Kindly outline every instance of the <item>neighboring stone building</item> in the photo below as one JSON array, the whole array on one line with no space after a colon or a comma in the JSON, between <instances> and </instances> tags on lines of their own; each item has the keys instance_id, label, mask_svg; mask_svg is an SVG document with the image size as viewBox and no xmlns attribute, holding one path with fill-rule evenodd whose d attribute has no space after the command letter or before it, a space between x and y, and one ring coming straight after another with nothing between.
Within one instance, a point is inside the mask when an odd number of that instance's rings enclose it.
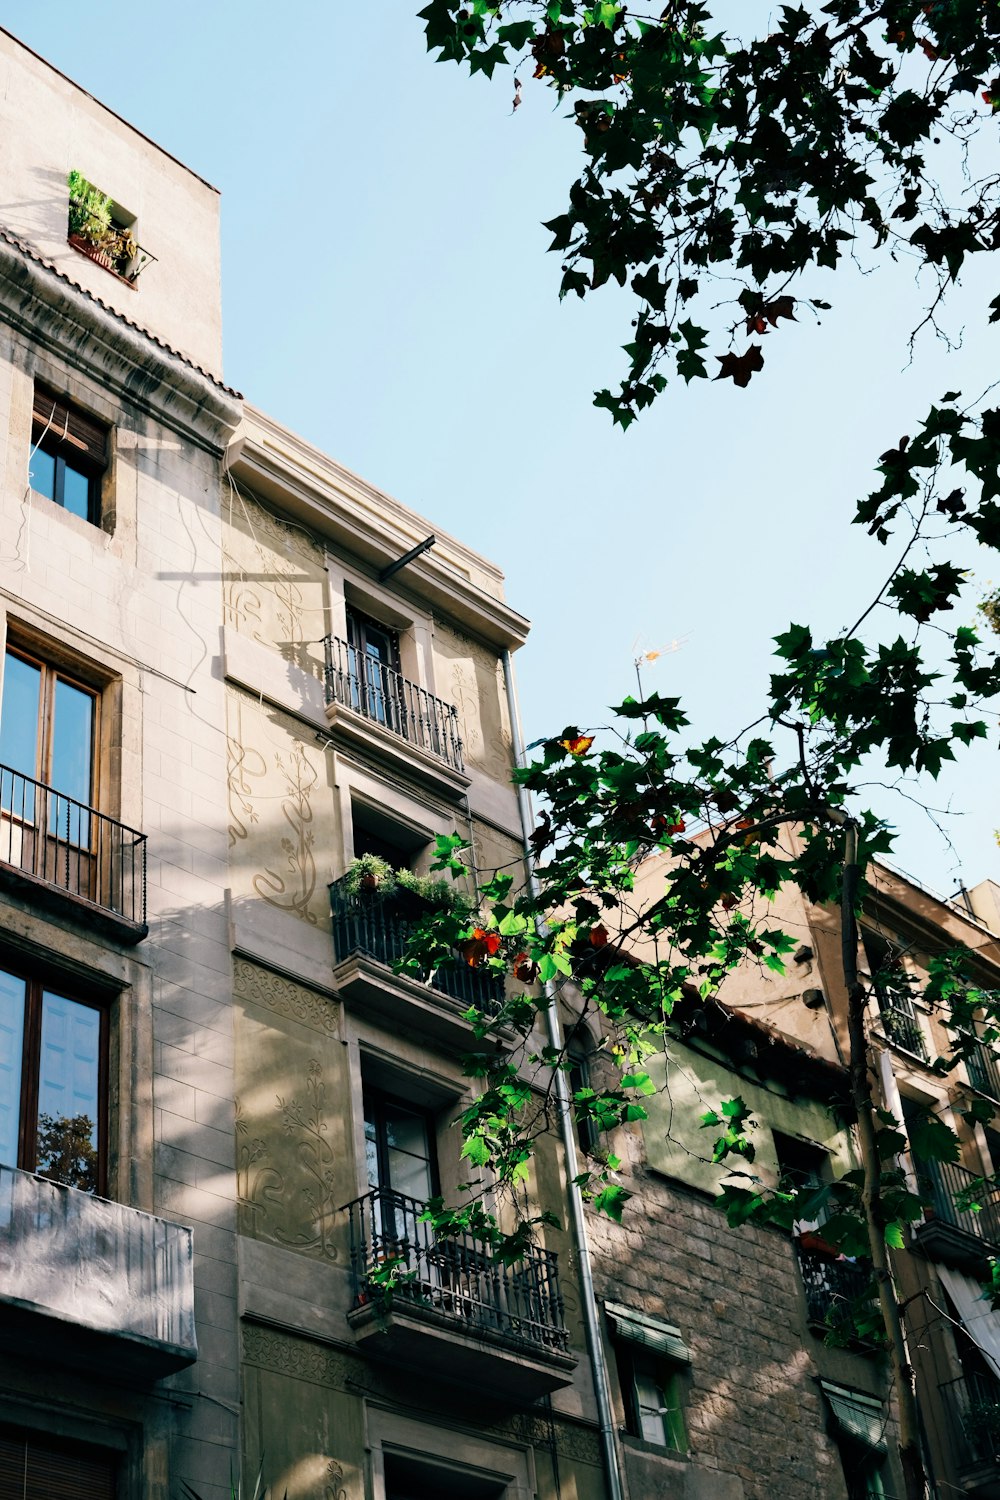
<instances>
[{"instance_id":1,"label":"neighboring stone building","mask_svg":"<svg viewBox=\"0 0 1000 1500\"><path fill-rule=\"evenodd\" d=\"M1000 1197L988 1188L976 1208L965 1208L960 1193L978 1180L1000 1172L1000 1056L981 1042L967 1061L942 1077L931 1064L952 1050L942 1019L921 1000L931 957L960 947L968 950L975 980L985 989L1000 990L1000 888L989 880L951 900L939 897L883 864L868 872L869 891L861 927L859 971L873 993L870 1033L874 1080L880 1104L912 1133L922 1114L929 1111L957 1131L962 1159L954 1164L920 1160L912 1148L903 1161L909 1184L924 1204L924 1217L895 1261L910 1353L915 1367L927 1465L938 1494L1000 1495L1000 1318L979 1295L989 1256L1000 1256ZM799 945L784 975L749 969L734 973L722 988L722 999L832 1065L842 1065L848 1054L846 993L842 977L840 911L809 906L797 892L787 887L773 904L774 923L793 936ZM972 1124L963 1115L973 1098L995 1108L992 1125ZM644 878L655 885L663 879L662 861L649 861Z\"/></svg>"},{"instance_id":2,"label":"neighboring stone building","mask_svg":"<svg viewBox=\"0 0 1000 1500\"><path fill-rule=\"evenodd\" d=\"M491 993L477 971L440 969L428 984L394 974L409 924L438 893L424 882L437 834L470 837L476 874L520 864L506 674L527 623L505 603L498 569L250 407L222 381L217 193L8 35L0 32L0 429L4 434L0 541L0 1493L100 1500L175 1500L189 1483L204 1500L222 1500L241 1468L249 1490L257 1471L293 1500L603 1500L605 1489L575 1249L560 1230L508 1267L471 1237L437 1240L420 1218L423 1201L467 1178L454 1122L467 1101L468 1002ZM670 1075L646 1125L615 1133L637 1204L621 1230L590 1215L602 1328L617 1404L619 1462L631 1500L798 1500L893 1493L891 1426L883 1385L870 1354L825 1348L816 1331L853 1273L778 1231L725 1229L701 1140L684 1140L670 1098L751 1091L765 1129L764 1170L835 1171L850 1162L850 1131L832 1122L845 1088L830 1027L789 992L773 1018L804 1050L720 1008L716 1027L672 1041ZM541 1141L531 1192L547 1207L563 1202L567 1179L554 1137ZM413 1277L387 1313L375 1297L375 1272L400 1256Z\"/></svg>"}]
</instances>

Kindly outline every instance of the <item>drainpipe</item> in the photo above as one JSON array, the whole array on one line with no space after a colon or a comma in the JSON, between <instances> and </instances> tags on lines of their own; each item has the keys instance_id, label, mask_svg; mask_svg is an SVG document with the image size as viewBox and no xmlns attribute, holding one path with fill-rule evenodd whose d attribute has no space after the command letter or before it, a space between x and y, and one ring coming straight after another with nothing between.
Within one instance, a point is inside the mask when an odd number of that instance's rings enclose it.
<instances>
[{"instance_id":1,"label":"drainpipe","mask_svg":"<svg viewBox=\"0 0 1000 1500\"><path fill-rule=\"evenodd\" d=\"M581 1299L587 1349L591 1364L599 1422L599 1434L608 1500L624 1500L617 1449L608 1371L598 1316L582 1195L575 1181L579 1171L576 1140L567 1075L562 1069L556 1069L554 1077L556 1100L567 1175L567 1188L572 1233L579 1269ZM513 677L513 666L510 651L504 648L502 660L515 764L523 767L525 754ZM516 788L525 867L530 894L536 901L540 893L529 836L532 830L532 820L527 791L519 784ZM562 1052L563 1042L554 983L545 983L547 1033L550 1047L557 1053ZM540 917L536 919L540 935L544 932L544 924Z\"/></svg>"}]
</instances>

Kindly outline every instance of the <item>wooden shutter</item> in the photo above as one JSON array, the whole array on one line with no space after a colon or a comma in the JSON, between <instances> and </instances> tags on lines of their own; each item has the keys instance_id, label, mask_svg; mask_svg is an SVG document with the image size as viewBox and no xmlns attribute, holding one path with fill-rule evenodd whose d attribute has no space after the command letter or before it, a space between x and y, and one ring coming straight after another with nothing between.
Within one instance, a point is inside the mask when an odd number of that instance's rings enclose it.
<instances>
[{"instance_id":1,"label":"wooden shutter","mask_svg":"<svg viewBox=\"0 0 1000 1500\"><path fill-rule=\"evenodd\" d=\"M94 466L105 467L107 460L107 428L43 386L36 384L34 390L33 419L33 441L37 443L44 436L47 442L52 441L81 456L85 456Z\"/></svg>"},{"instance_id":2,"label":"wooden shutter","mask_svg":"<svg viewBox=\"0 0 1000 1500\"><path fill-rule=\"evenodd\" d=\"M118 1457L113 1453L36 1433L26 1433L0 1429L0 1500L115 1500Z\"/></svg>"}]
</instances>

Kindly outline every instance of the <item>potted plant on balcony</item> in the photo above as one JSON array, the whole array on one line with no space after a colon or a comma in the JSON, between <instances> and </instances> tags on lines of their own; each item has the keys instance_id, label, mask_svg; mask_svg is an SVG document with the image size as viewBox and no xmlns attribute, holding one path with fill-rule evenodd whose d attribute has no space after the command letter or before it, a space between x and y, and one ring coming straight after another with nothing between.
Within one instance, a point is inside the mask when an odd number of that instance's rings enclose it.
<instances>
[{"instance_id":1,"label":"potted plant on balcony","mask_svg":"<svg viewBox=\"0 0 1000 1500\"><path fill-rule=\"evenodd\" d=\"M68 236L71 242L81 241L81 248L101 248L113 235L111 198L99 190L75 170L68 174L69 201L68 224Z\"/></svg>"},{"instance_id":2,"label":"potted plant on balcony","mask_svg":"<svg viewBox=\"0 0 1000 1500\"><path fill-rule=\"evenodd\" d=\"M396 896L401 906L409 915L418 917L433 911L455 912L464 915L470 915L472 908L467 896L452 882L443 879L420 875L405 868L395 872Z\"/></svg>"},{"instance_id":3,"label":"potted plant on balcony","mask_svg":"<svg viewBox=\"0 0 1000 1500\"><path fill-rule=\"evenodd\" d=\"M378 896L381 900L395 894L397 877L391 865L384 858L372 853L366 853L354 859L345 874L342 887L346 895L353 898Z\"/></svg>"}]
</instances>

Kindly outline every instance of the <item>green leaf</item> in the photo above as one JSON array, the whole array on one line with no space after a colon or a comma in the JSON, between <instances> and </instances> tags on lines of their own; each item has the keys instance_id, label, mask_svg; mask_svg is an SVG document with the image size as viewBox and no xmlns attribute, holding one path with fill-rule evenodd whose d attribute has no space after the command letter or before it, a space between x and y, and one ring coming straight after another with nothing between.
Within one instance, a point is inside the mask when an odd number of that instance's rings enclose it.
<instances>
[{"instance_id":1,"label":"green leaf","mask_svg":"<svg viewBox=\"0 0 1000 1500\"><path fill-rule=\"evenodd\" d=\"M528 927L527 919L517 912L511 911L500 920L497 928L502 936L514 936L523 933Z\"/></svg>"}]
</instances>

